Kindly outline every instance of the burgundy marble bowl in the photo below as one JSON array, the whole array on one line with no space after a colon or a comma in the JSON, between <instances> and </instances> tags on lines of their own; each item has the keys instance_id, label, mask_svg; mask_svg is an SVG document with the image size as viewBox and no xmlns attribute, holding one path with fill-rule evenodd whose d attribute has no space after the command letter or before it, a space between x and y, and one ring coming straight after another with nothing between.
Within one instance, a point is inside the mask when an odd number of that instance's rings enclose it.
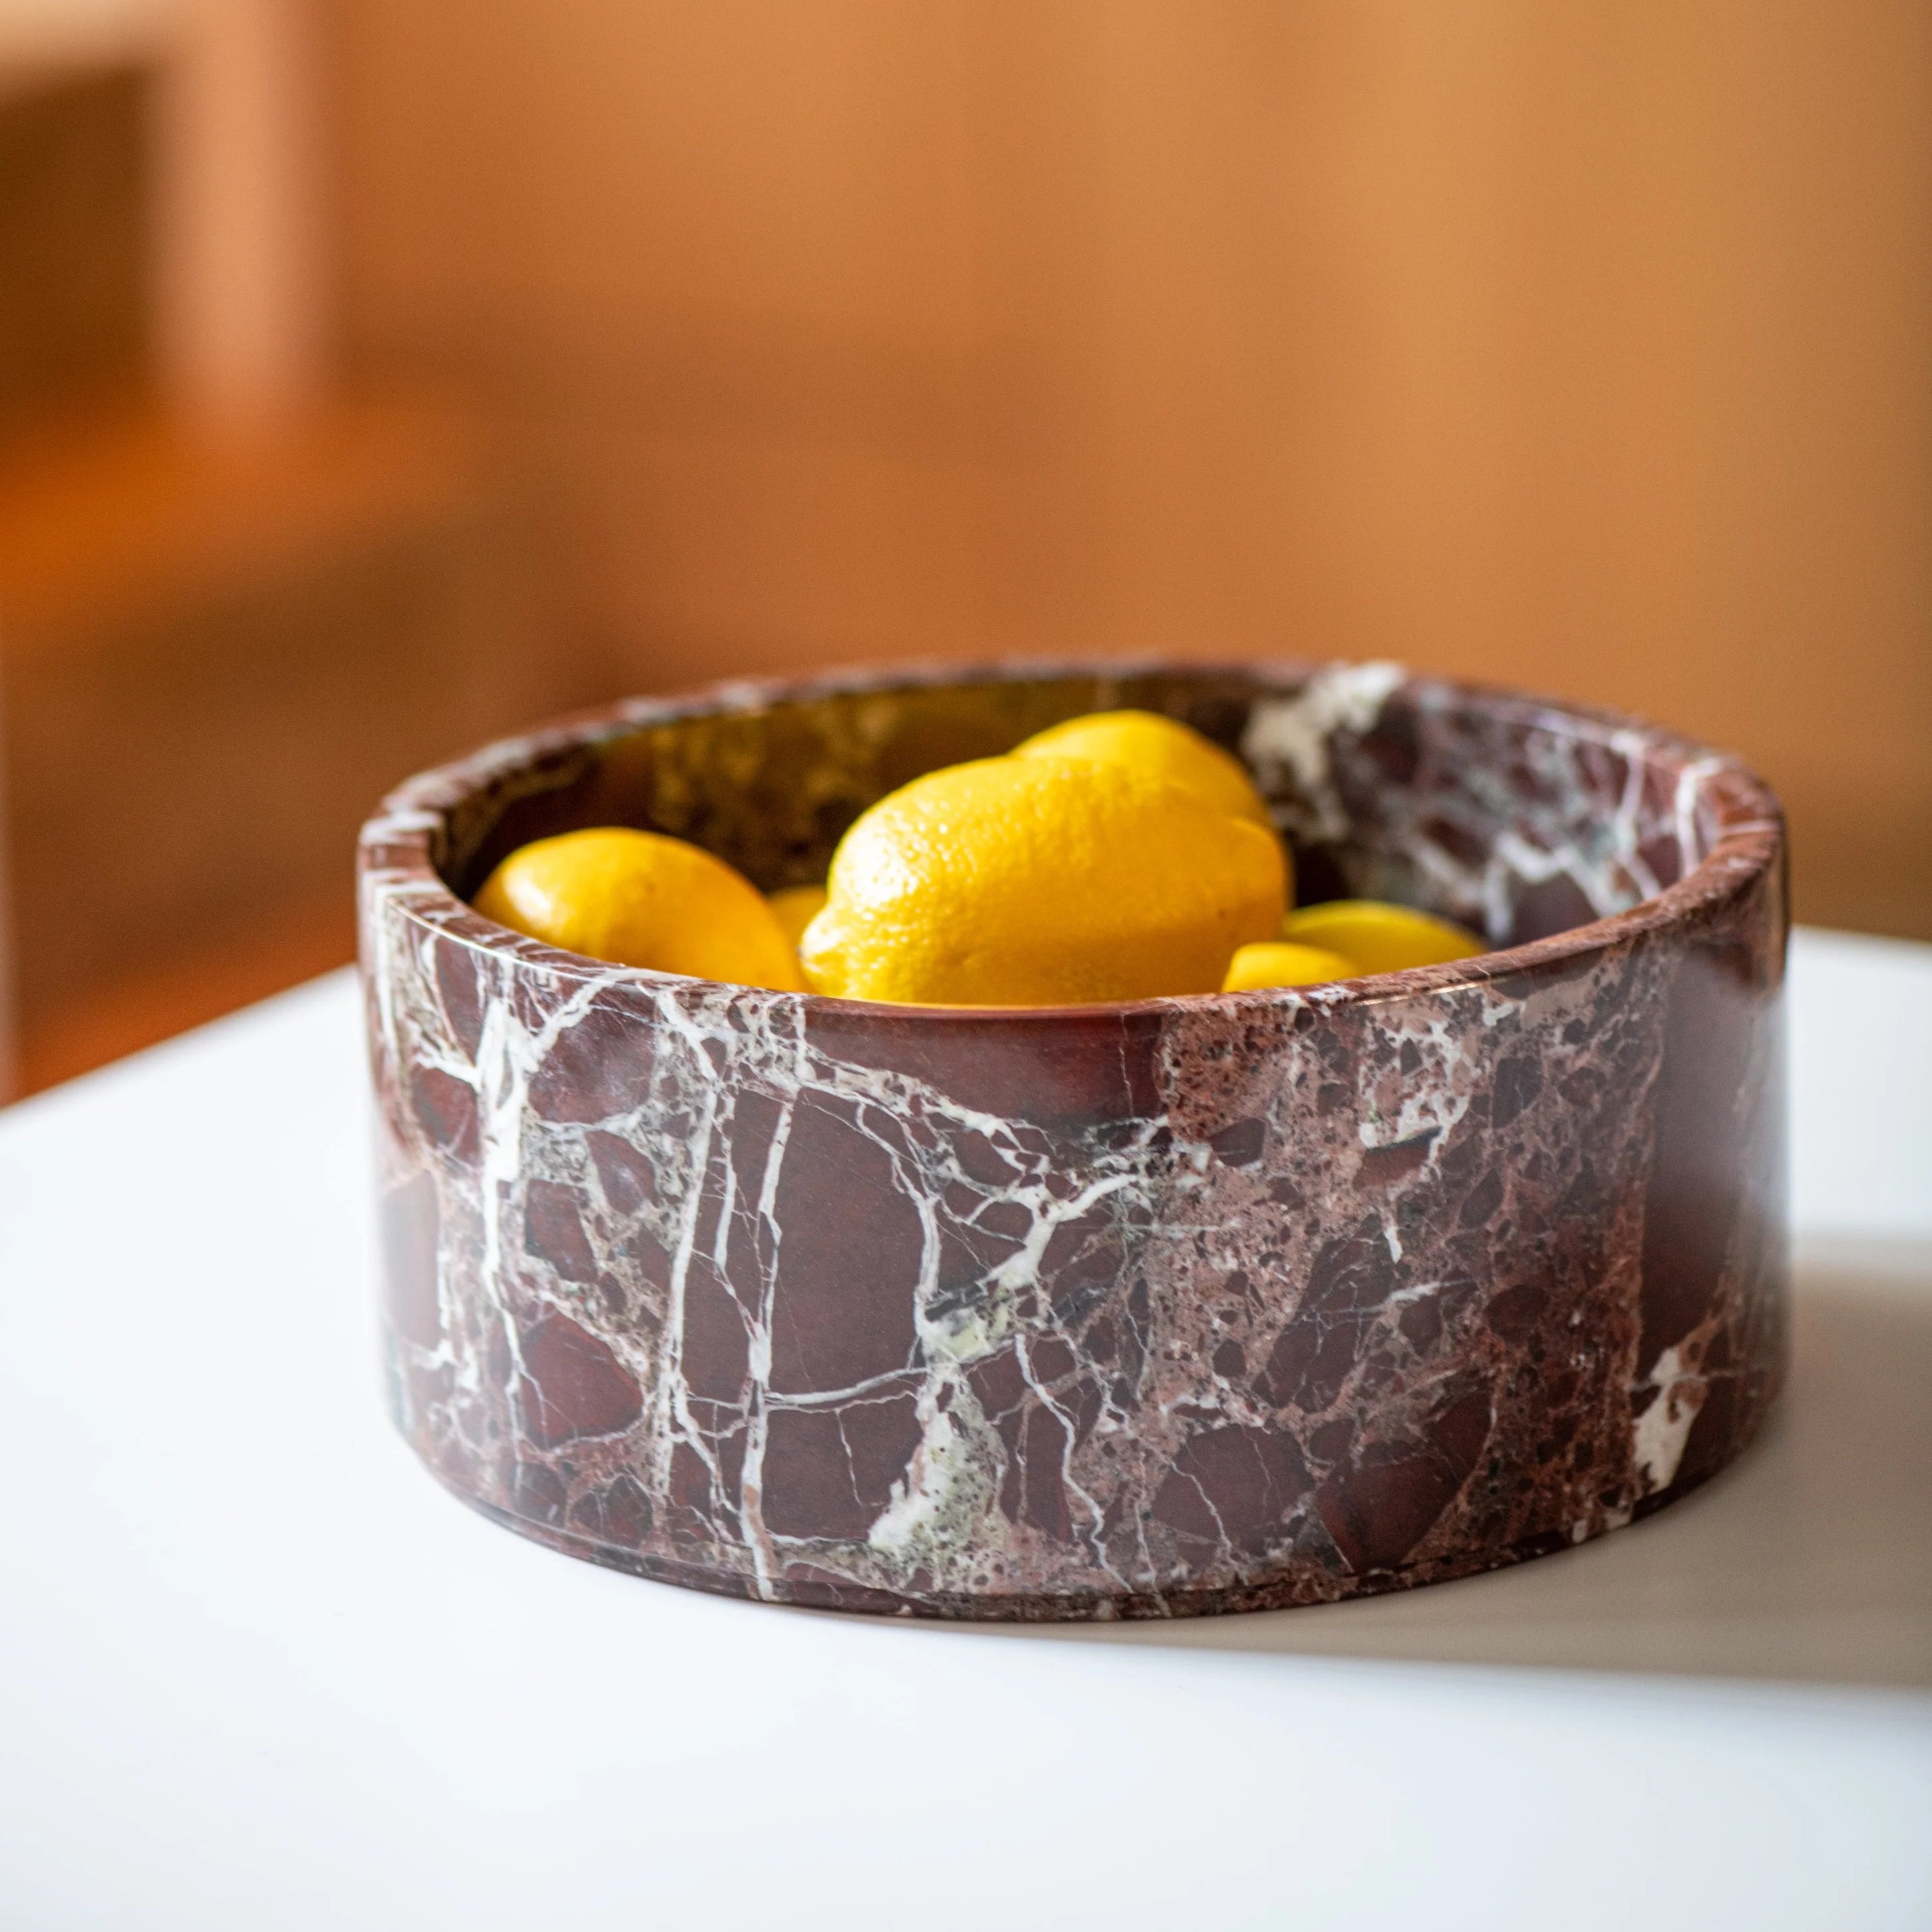
<instances>
[{"instance_id":1,"label":"burgundy marble bowl","mask_svg":"<svg viewBox=\"0 0 1932 1932\"><path fill-rule=\"evenodd\" d=\"M1451 1578L1580 1543L1679 1497L1739 1453L1779 1386L1784 1357L1780 991L1786 926L1782 826L1775 801L1733 760L1632 722L1360 666L1125 664L868 674L634 703L499 746L404 785L363 834L363 969L381 1120L388 1381L398 1425L441 1480L493 1518L561 1550L648 1576L750 1598L953 1618L1103 1618L1302 1604ZM924 1011L746 989L604 965L514 936L464 903L500 856L534 836L598 823L658 827L710 847L766 888L820 878L840 832L870 801L924 770L1003 749L1057 719L1126 704L1180 716L1245 757L1295 846L1304 900L1348 893L1409 900L1485 930L1498 951L1474 961L1331 986L1054 1010Z\"/></svg>"}]
</instances>

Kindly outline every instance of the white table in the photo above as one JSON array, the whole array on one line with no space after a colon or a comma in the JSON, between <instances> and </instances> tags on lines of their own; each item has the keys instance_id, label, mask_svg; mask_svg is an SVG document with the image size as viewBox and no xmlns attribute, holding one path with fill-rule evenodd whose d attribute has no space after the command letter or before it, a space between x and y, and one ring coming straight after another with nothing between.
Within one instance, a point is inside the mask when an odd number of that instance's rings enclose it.
<instances>
[{"instance_id":1,"label":"white table","mask_svg":"<svg viewBox=\"0 0 1932 1932\"><path fill-rule=\"evenodd\" d=\"M1796 1203L1801 1255L1798 1371L1772 1438L1698 1497L1604 1542L1508 1573L1373 1603L1175 1624L1036 1630L888 1624L710 1599L575 1564L491 1526L441 1492L388 1430L377 1398L366 1102L354 990L338 975L0 1115L0 1486L7 1538L0 1609L0 1927L37 1928L483 1928L1520 1927L1911 1928L1932 1924L1932 950L1807 934L1795 953Z\"/></svg>"}]
</instances>

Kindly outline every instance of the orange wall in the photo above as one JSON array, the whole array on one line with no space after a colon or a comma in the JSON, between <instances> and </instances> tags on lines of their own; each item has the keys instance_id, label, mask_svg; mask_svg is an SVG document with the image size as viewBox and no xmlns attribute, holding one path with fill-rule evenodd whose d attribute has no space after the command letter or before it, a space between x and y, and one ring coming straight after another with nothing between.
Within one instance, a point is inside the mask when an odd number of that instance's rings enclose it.
<instances>
[{"instance_id":1,"label":"orange wall","mask_svg":"<svg viewBox=\"0 0 1932 1932\"><path fill-rule=\"evenodd\" d=\"M1193 654L1372 655L1629 706L1745 751L1781 788L1794 814L1802 915L1932 937L1932 11L1919 0L971 0L908 7L901 0L335 0L349 345L361 367L458 376L490 399L536 484L560 626L608 684L657 688L722 672L903 654L1166 648Z\"/></svg>"}]
</instances>

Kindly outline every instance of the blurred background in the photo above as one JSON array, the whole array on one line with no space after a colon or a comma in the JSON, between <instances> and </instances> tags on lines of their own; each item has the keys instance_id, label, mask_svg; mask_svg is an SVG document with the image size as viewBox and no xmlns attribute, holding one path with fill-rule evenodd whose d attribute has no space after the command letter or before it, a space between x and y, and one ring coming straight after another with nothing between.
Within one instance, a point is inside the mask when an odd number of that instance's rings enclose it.
<instances>
[{"instance_id":1,"label":"blurred background","mask_svg":"<svg viewBox=\"0 0 1932 1932\"><path fill-rule=\"evenodd\" d=\"M1376 656L1630 708L1744 752L1780 788L1793 818L1797 911L1808 921L1932 939L1932 8L1905 0L0 0L0 817L7 1086L30 1091L350 957L350 852L364 810L407 771L550 711L729 674L910 656L1165 650L1192 656Z\"/></svg>"}]
</instances>

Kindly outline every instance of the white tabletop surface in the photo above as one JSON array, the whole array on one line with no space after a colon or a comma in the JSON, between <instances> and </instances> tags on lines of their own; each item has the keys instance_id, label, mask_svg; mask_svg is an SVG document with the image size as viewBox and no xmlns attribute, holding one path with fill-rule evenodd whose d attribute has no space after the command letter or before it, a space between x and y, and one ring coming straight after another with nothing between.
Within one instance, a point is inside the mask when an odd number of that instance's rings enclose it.
<instances>
[{"instance_id":1,"label":"white tabletop surface","mask_svg":"<svg viewBox=\"0 0 1932 1932\"><path fill-rule=\"evenodd\" d=\"M890 1624L737 1604L640 1582L566 1559L492 1526L442 1493L387 1428L377 1394L367 1100L354 989L338 975L0 1115L0 1928L308 1932L308 1928L1922 1928L1932 1918L1932 949L1810 934L1795 948L1793 1127L1800 1316L1796 1379L1767 1442L1697 1496L1602 1542L1510 1572L1370 1603L1179 1624L1026 1630Z\"/></svg>"}]
</instances>

